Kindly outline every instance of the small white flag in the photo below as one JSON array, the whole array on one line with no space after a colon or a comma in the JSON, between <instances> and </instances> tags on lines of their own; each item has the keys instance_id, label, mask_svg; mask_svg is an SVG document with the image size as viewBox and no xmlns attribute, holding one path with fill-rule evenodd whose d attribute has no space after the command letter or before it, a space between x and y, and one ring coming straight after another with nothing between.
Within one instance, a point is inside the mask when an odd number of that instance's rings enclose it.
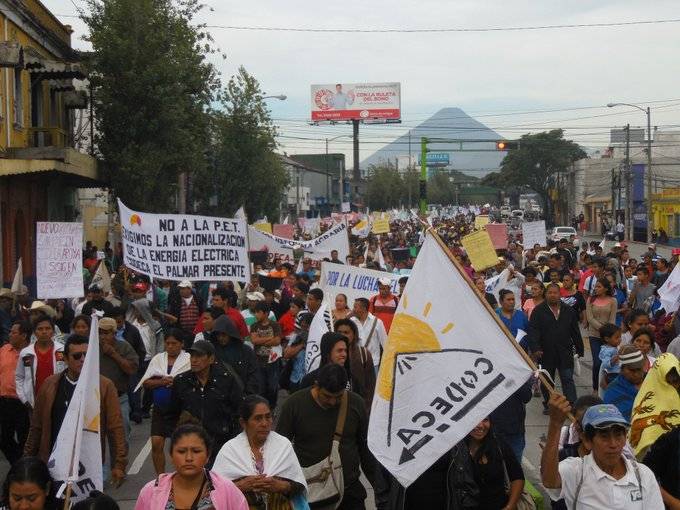
<instances>
[{"instance_id":1,"label":"small white flag","mask_svg":"<svg viewBox=\"0 0 680 510\"><path fill-rule=\"evenodd\" d=\"M381 269L386 269L385 263L380 242L380 236L378 236L377 253L377 261L380 266Z\"/></svg>"},{"instance_id":2,"label":"small white flag","mask_svg":"<svg viewBox=\"0 0 680 510\"><path fill-rule=\"evenodd\" d=\"M330 331L325 318L328 306L324 301L315 314L310 326L306 348L305 360L306 374L319 367L320 363L320 343L322 335Z\"/></svg>"},{"instance_id":3,"label":"small white flag","mask_svg":"<svg viewBox=\"0 0 680 510\"><path fill-rule=\"evenodd\" d=\"M672 313L678 310L680 306L680 264L677 264L663 285L659 288L658 292L661 303L662 306L667 313Z\"/></svg>"},{"instance_id":4,"label":"small white flag","mask_svg":"<svg viewBox=\"0 0 680 510\"><path fill-rule=\"evenodd\" d=\"M103 259L99 264L90 284L90 287L96 285L101 288L105 295L111 292L111 278L106 265Z\"/></svg>"},{"instance_id":5,"label":"small white flag","mask_svg":"<svg viewBox=\"0 0 680 510\"><path fill-rule=\"evenodd\" d=\"M71 501L75 502L88 497L91 490L103 490L103 478L100 430L100 388L98 316L93 313L88 348L84 364L48 462L49 471L59 488L58 494L63 494L69 484L71 487Z\"/></svg>"},{"instance_id":6,"label":"small white flag","mask_svg":"<svg viewBox=\"0 0 680 510\"><path fill-rule=\"evenodd\" d=\"M11 287L11 291L15 294L21 294L23 283L23 269L22 258L19 258L17 269L14 276L13 282Z\"/></svg>"},{"instance_id":7,"label":"small white flag","mask_svg":"<svg viewBox=\"0 0 680 510\"><path fill-rule=\"evenodd\" d=\"M605 236L599 244L599 247L605 250L606 242L606 238Z\"/></svg>"},{"instance_id":8,"label":"small white flag","mask_svg":"<svg viewBox=\"0 0 680 510\"><path fill-rule=\"evenodd\" d=\"M237 219L247 221L247 219L244 208L242 205L236 212L234 216Z\"/></svg>"}]
</instances>

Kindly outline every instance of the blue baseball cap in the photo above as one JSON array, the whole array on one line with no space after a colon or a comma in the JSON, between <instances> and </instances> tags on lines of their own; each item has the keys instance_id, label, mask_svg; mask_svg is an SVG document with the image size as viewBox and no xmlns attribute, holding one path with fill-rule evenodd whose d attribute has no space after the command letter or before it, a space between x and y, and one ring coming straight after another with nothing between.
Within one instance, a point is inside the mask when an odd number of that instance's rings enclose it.
<instances>
[{"instance_id":1,"label":"blue baseball cap","mask_svg":"<svg viewBox=\"0 0 680 510\"><path fill-rule=\"evenodd\" d=\"M588 408L582 419L582 425L583 429L589 426L596 428L606 428L615 425L620 425L628 428L631 424L626 420L616 406L609 404L598 404Z\"/></svg>"}]
</instances>

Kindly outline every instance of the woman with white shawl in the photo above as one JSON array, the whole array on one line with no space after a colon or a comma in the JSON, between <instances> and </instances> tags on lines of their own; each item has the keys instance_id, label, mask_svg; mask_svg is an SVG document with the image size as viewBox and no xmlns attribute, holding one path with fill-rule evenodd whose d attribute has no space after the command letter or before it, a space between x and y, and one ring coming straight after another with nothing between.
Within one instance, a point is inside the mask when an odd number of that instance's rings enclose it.
<instances>
[{"instance_id":1,"label":"woman with white shawl","mask_svg":"<svg viewBox=\"0 0 680 510\"><path fill-rule=\"evenodd\" d=\"M165 439L171 436L177 423L167 417L165 411L170 401L172 383L175 376L187 371L191 368L190 354L182 349L183 345L180 334L176 331L170 330L164 337L165 351L157 354L151 359L148 366L135 391L137 391L142 387L147 391L151 391L153 395L153 405L151 419L151 432L152 458L155 470L158 475L165 472L165 455L164 451Z\"/></svg>"},{"instance_id":2,"label":"woman with white shawl","mask_svg":"<svg viewBox=\"0 0 680 510\"><path fill-rule=\"evenodd\" d=\"M245 398L240 408L240 421L243 431L236 437L225 444L218 453L212 470L223 477L232 481L245 495L251 510L309 510L306 494L307 487L303 472L290 441L272 430L272 413L267 400L257 395L252 395Z\"/></svg>"}]
</instances>

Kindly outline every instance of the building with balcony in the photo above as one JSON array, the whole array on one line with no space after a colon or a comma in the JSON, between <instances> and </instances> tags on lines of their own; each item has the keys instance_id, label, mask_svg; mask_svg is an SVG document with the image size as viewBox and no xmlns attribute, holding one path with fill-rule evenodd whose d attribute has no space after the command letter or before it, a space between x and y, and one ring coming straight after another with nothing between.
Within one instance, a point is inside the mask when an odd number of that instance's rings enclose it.
<instances>
[{"instance_id":1,"label":"building with balcony","mask_svg":"<svg viewBox=\"0 0 680 510\"><path fill-rule=\"evenodd\" d=\"M11 281L19 259L22 258L24 275L29 285L33 282L35 271L35 225L37 221L74 221L79 217L76 189L101 187L98 164L94 158L75 149L74 128L76 111L88 107L87 89L77 90L78 83L86 77L79 63L79 55L71 46L71 28L63 24L38 0L0 0L0 269L3 283Z\"/></svg>"}]
</instances>

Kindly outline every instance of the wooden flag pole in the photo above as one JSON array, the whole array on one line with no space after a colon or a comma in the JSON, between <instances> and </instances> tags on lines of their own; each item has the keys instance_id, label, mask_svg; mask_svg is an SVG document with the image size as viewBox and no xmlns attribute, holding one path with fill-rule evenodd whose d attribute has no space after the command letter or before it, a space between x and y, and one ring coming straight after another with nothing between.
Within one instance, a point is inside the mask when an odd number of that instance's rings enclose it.
<instances>
[{"instance_id":1,"label":"wooden flag pole","mask_svg":"<svg viewBox=\"0 0 680 510\"><path fill-rule=\"evenodd\" d=\"M65 497L63 510L69 510L70 508L70 501L72 489L71 484L71 482L67 482L67 486L65 492Z\"/></svg>"},{"instance_id":2,"label":"wooden flag pole","mask_svg":"<svg viewBox=\"0 0 680 510\"><path fill-rule=\"evenodd\" d=\"M551 395L557 393L553 385L543 373L539 371L533 360L531 358L518 343L496 312L480 293L466 274L464 269L438 234L434 228L428 226L426 232L433 236L435 240L464 279L470 288L494 319L498 325L505 334L512 345L530 367L534 373L538 373L538 377L542 383ZM567 416L572 422L576 421L572 413L568 413Z\"/></svg>"}]
</instances>

